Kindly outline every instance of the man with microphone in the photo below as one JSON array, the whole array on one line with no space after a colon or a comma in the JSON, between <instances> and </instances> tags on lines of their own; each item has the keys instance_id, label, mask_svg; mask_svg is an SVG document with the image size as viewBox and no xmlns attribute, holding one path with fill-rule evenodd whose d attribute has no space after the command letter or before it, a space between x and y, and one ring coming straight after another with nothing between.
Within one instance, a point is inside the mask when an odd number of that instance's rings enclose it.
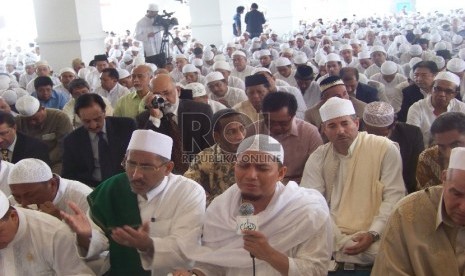
<instances>
[{"instance_id":1,"label":"man with microphone","mask_svg":"<svg viewBox=\"0 0 465 276\"><path fill-rule=\"evenodd\" d=\"M180 270L173 272L173 276L210 275L301 275L326 275L331 253L332 240L331 233L331 222L328 209L324 199L316 190L301 188L291 180L286 186L281 183L287 168L283 166L284 154L283 148L278 141L267 135L259 134L244 139L238 147L235 169L236 184L214 199L207 209L202 236L202 247L188 241L179 240L182 253L197 263L192 271ZM192 241L191 235L199 235L199 232L192 231L186 238Z\"/></svg>"}]
</instances>

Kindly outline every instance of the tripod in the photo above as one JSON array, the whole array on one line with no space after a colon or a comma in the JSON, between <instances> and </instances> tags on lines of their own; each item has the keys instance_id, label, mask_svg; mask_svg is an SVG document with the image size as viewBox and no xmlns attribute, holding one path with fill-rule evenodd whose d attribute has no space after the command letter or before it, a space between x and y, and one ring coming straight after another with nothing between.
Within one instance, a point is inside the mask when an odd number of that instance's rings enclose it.
<instances>
[{"instance_id":1,"label":"tripod","mask_svg":"<svg viewBox=\"0 0 465 276\"><path fill-rule=\"evenodd\" d=\"M165 54L166 57L170 57L170 48L169 44L170 38L174 41L176 46L182 54L183 52L183 51L177 43L176 43L178 39L174 38L172 34L169 32L168 28L164 26L165 27L162 38L162 41L159 53L162 54L162 53Z\"/></svg>"}]
</instances>

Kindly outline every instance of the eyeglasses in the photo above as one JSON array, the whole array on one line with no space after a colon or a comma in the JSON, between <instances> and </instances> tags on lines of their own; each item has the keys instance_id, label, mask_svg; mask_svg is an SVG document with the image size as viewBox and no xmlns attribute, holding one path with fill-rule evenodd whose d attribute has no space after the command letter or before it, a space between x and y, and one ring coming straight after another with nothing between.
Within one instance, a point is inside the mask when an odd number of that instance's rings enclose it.
<instances>
[{"instance_id":1,"label":"eyeglasses","mask_svg":"<svg viewBox=\"0 0 465 276\"><path fill-rule=\"evenodd\" d=\"M456 93L456 90L451 89L447 89L437 86L433 86L433 88L434 92L438 93L443 92L447 94L448 95L452 95Z\"/></svg>"},{"instance_id":2,"label":"eyeglasses","mask_svg":"<svg viewBox=\"0 0 465 276\"><path fill-rule=\"evenodd\" d=\"M127 160L126 160L121 163L121 164L125 169L128 172L133 172L137 169L139 169L141 172L146 173L156 172L160 170L160 168L167 164L169 161L164 163L159 166L151 165L141 165L131 161Z\"/></svg>"}]
</instances>

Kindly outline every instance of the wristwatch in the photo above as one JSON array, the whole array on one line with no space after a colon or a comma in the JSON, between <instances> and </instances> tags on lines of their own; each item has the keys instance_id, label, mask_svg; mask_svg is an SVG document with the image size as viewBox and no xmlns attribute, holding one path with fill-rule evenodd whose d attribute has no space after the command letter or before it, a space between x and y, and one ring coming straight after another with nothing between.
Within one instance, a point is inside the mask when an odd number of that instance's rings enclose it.
<instances>
[{"instance_id":1,"label":"wristwatch","mask_svg":"<svg viewBox=\"0 0 465 276\"><path fill-rule=\"evenodd\" d=\"M368 233L372 236L373 242L375 242L379 240L380 238L380 234L378 232L374 231L368 231Z\"/></svg>"}]
</instances>

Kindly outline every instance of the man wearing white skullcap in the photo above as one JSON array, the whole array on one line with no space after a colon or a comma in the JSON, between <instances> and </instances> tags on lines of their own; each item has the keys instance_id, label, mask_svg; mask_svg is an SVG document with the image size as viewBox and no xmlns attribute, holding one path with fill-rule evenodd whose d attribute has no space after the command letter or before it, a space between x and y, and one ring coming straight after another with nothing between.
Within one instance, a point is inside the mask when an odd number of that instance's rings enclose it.
<instances>
[{"instance_id":1,"label":"man wearing white skullcap","mask_svg":"<svg viewBox=\"0 0 465 276\"><path fill-rule=\"evenodd\" d=\"M231 72L231 76L237 77L242 80L245 81L245 77L246 77L251 75L254 69L255 68L249 65L248 64L246 54L242 51L238 50L232 53L232 59L234 68L233 68Z\"/></svg>"},{"instance_id":2,"label":"man wearing white skullcap","mask_svg":"<svg viewBox=\"0 0 465 276\"><path fill-rule=\"evenodd\" d=\"M355 111L351 101L332 96L319 109L323 123L323 132L330 142L321 146L311 154L305 166L301 186L316 189L324 195L329 206L333 222L333 235L335 242L333 250L333 257L337 262L352 263L363 265L369 265L373 263L377 253L379 244L379 239L383 232L387 218L397 201L405 195L405 188L402 176L402 160L396 144L386 138L358 131L359 120L355 115Z\"/></svg>"},{"instance_id":3,"label":"man wearing white skullcap","mask_svg":"<svg viewBox=\"0 0 465 276\"><path fill-rule=\"evenodd\" d=\"M69 83L76 78L76 74L73 68L67 67L60 69L59 76L60 82L60 84L53 87L53 88L56 92L61 94L66 98L66 102L70 101L71 95L69 91L68 88Z\"/></svg>"},{"instance_id":4,"label":"man wearing white skullcap","mask_svg":"<svg viewBox=\"0 0 465 276\"><path fill-rule=\"evenodd\" d=\"M359 64L358 59L358 58L353 56L353 50L351 46L347 44L345 44L340 47L339 52L343 59L346 66L351 67L355 67Z\"/></svg>"},{"instance_id":5,"label":"man wearing white skullcap","mask_svg":"<svg viewBox=\"0 0 465 276\"><path fill-rule=\"evenodd\" d=\"M177 54L175 57L175 63L176 67L170 72L170 76L174 79L175 82L180 82L184 77L183 73L182 71L184 66L188 64L188 59L186 55L184 54Z\"/></svg>"},{"instance_id":6,"label":"man wearing white skullcap","mask_svg":"<svg viewBox=\"0 0 465 276\"><path fill-rule=\"evenodd\" d=\"M211 68L212 70L211 69L212 73L214 71L222 73L224 78L227 82L228 86L235 88L237 88L245 91L245 85L244 80L234 76L231 76L231 72L232 70L231 66L228 62L224 61L216 61Z\"/></svg>"},{"instance_id":7,"label":"man wearing white skullcap","mask_svg":"<svg viewBox=\"0 0 465 276\"><path fill-rule=\"evenodd\" d=\"M228 107L232 107L241 102L247 100L247 96L243 90L236 88L228 86L227 82L224 78L223 74L215 71L208 74L205 79L206 84L210 92L209 97L213 100L218 101Z\"/></svg>"},{"instance_id":8,"label":"man wearing white skullcap","mask_svg":"<svg viewBox=\"0 0 465 276\"><path fill-rule=\"evenodd\" d=\"M323 197L316 190L302 188L292 181L285 185L281 182L286 172L286 167L282 164L285 159L283 148L278 141L267 135L260 134L248 137L241 142L237 150L237 161L235 165L236 184L214 199L207 209L202 236L202 246L184 241L181 244L182 251L188 258L196 261L193 271L175 271L174 275L242 275L247 275L253 271L258 275L326 275L332 243L330 219L328 209ZM244 212L240 210L243 203L249 204L251 213L259 223L254 230L242 230L237 228L238 215ZM251 257L261 260L254 265Z\"/></svg>"},{"instance_id":9,"label":"man wearing white skullcap","mask_svg":"<svg viewBox=\"0 0 465 276\"><path fill-rule=\"evenodd\" d=\"M298 88L297 82L295 79L295 74L296 72L292 65L291 61L288 58L284 57L279 57L274 63L278 72L276 72L273 76L277 79L284 81L293 87Z\"/></svg>"},{"instance_id":10,"label":"man wearing white skullcap","mask_svg":"<svg viewBox=\"0 0 465 276\"><path fill-rule=\"evenodd\" d=\"M409 109L406 123L417 126L421 129L423 134L425 147L429 147L431 144L431 138L430 127L434 120L441 114L447 112L465 112L465 103L460 101L455 98L459 92L460 80L458 76L450 72L439 72L434 79L433 89L432 94L423 99L418 101L412 105Z\"/></svg>"},{"instance_id":11,"label":"man wearing white skullcap","mask_svg":"<svg viewBox=\"0 0 465 276\"><path fill-rule=\"evenodd\" d=\"M127 70L123 69L119 69L118 71L119 77L118 81L119 83L120 84L128 89L129 89L130 92L134 92L135 90L132 80L132 78L131 73Z\"/></svg>"},{"instance_id":12,"label":"man wearing white skullcap","mask_svg":"<svg viewBox=\"0 0 465 276\"><path fill-rule=\"evenodd\" d=\"M463 275L465 269L464 246L464 232L465 220L463 195L465 191L465 148L457 147L452 150L448 168L442 172L442 185L428 188L415 193L399 202L390 217L381 244L379 254L372 271L373 275L383 275L388 271L399 274L420 275Z\"/></svg>"},{"instance_id":13,"label":"man wearing white skullcap","mask_svg":"<svg viewBox=\"0 0 465 276\"><path fill-rule=\"evenodd\" d=\"M51 78L52 80L54 85L58 85L60 84L60 80L56 77L52 75L50 66L49 65L47 61L43 60L42 60L35 63L35 69L36 77L39 76L46 76ZM31 94L35 91L34 82L35 78L32 78L27 84L25 89Z\"/></svg>"},{"instance_id":14,"label":"man wearing white skullcap","mask_svg":"<svg viewBox=\"0 0 465 276\"><path fill-rule=\"evenodd\" d=\"M220 110L227 108L225 105L218 101L210 99L208 95L207 94L205 86L203 84L197 82L186 84L184 88L188 90L192 90L192 96L193 100L198 102L207 104L211 107L213 114Z\"/></svg>"},{"instance_id":15,"label":"man wearing white skullcap","mask_svg":"<svg viewBox=\"0 0 465 276\"><path fill-rule=\"evenodd\" d=\"M63 111L56 109L43 107L37 99L31 96L26 95L18 99L15 106L19 114L15 119L16 123L16 127L19 132L40 140L46 144L49 155L50 165L54 173L61 173L63 146L63 140L66 135L71 132L73 128L68 117Z\"/></svg>"},{"instance_id":16,"label":"man wearing white skullcap","mask_svg":"<svg viewBox=\"0 0 465 276\"><path fill-rule=\"evenodd\" d=\"M389 103L383 102L373 102L365 106L363 115L364 129L370 134L372 134L386 137L395 142L398 143L402 159L402 171L403 177L408 194L417 190L417 186L416 173L419 154L424 150L422 131L418 127L400 122L395 122L395 115L393 107Z\"/></svg>"},{"instance_id":17,"label":"man wearing white skullcap","mask_svg":"<svg viewBox=\"0 0 465 276\"><path fill-rule=\"evenodd\" d=\"M376 81L384 85L385 89L385 94L389 102L394 108L396 112L400 109L401 101L395 101L397 91L396 87L401 83L402 83L408 80L403 74L398 73L398 69L397 64L392 61L387 61L382 64L380 73L375 74L369 79L375 81Z\"/></svg>"},{"instance_id":18,"label":"man wearing white skullcap","mask_svg":"<svg viewBox=\"0 0 465 276\"><path fill-rule=\"evenodd\" d=\"M465 95L465 60L464 60L457 58L451 58L447 63L447 71L451 72L455 74L459 77L461 81L460 86L460 97L463 99Z\"/></svg>"},{"instance_id":19,"label":"man wearing white skullcap","mask_svg":"<svg viewBox=\"0 0 465 276\"><path fill-rule=\"evenodd\" d=\"M25 61L25 72L23 72L20 76L19 81L19 85L22 89L26 89L28 83L32 80L37 77L35 65L35 61L31 59L29 59Z\"/></svg>"},{"instance_id":20,"label":"man wearing white skullcap","mask_svg":"<svg viewBox=\"0 0 465 276\"><path fill-rule=\"evenodd\" d=\"M74 236L67 226L55 218L47 214L19 207L10 206L10 202L3 192L0 191L0 227L1 231L0 252L1 256L0 261L0 275L36 275L41 272L44 275L95 275L84 263L82 259L79 258L75 248L75 240Z\"/></svg>"},{"instance_id":21,"label":"man wearing white skullcap","mask_svg":"<svg viewBox=\"0 0 465 276\"><path fill-rule=\"evenodd\" d=\"M364 73L369 78L375 74L380 73L382 64L387 60L387 53L385 49L381 46L373 46L370 53L373 64L369 67L368 67ZM397 72L403 74L403 72L401 66L397 64L398 69Z\"/></svg>"},{"instance_id":22,"label":"man wearing white skullcap","mask_svg":"<svg viewBox=\"0 0 465 276\"><path fill-rule=\"evenodd\" d=\"M71 201L70 206L73 210L72 214L62 213L64 219L77 235L78 246L83 257L91 258L105 250L109 250L111 255L109 275L164 275L178 267L185 267L191 264L181 253L178 247L178 240L192 231L200 228L203 218L205 207L205 192L199 184L182 176L172 174L173 164L171 157L173 141L169 136L149 130L135 130L127 148L127 152L122 164L127 172L118 174L99 185L88 197L90 208L88 216ZM198 237L193 235L193 243L198 242Z\"/></svg>"},{"instance_id":23,"label":"man wearing white skullcap","mask_svg":"<svg viewBox=\"0 0 465 276\"><path fill-rule=\"evenodd\" d=\"M295 51L304 53L306 57L310 59L311 58L314 56L313 50L305 44L305 40L303 36L302 35L298 35L297 37L296 35L296 44L294 48Z\"/></svg>"},{"instance_id":24,"label":"man wearing white skullcap","mask_svg":"<svg viewBox=\"0 0 465 276\"><path fill-rule=\"evenodd\" d=\"M52 174L50 167L42 160L32 158L28 158L20 161L15 164L10 171L8 178L8 184L12 195L19 206L26 208L36 209L51 215L61 220L60 211L72 212L68 205L68 201L74 201L79 207L79 208L86 212L89 208L86 197L92 192L92 189L83 183L63 178L56 174Z\"/></svg>"},{"instance_id":25,"label":"man wearing white skullcap","mask_svg":"<svg viewBox=\"0 0 465 276\"><path fill-rule=\"evenodd\" d=\"M373 62L371 59L370 53L366 51L362 51L364 52L360 52L357 57L359 62L359 64L354 67L360 72L358 73L365 73L366 69L370 67L373 63Z\"/></svg>"},{"instance_id":26,"label":"man wearing white skullcap","mask_svg":"<svg viewBox=\"0 0 465 276\"><path fill-rule=\"evenodd\" d=\"M184 77L180 81L181 85L186 85L189 83L198 83L205 84L205 77L201 75L200 71L197 67L192 64L187 64L182 68L182 72Z\"/></svg>"},{"instance_id":27,"label":"man wearing white skullcap","mask_svg":"<svg viewBox=\"0 0 465 276\"><path fill-rule=\"evenodd\" d=\"M142 42L145 56L150 56L158 54L161 48L162 36L163 27L159 25L154 27L154 23L158 22L159 14L158 16L159 9L158 5L152 3L148 5L145 16L137 22L134 32L134 38L137 40Z\"/></svg>"}]
</instances>

